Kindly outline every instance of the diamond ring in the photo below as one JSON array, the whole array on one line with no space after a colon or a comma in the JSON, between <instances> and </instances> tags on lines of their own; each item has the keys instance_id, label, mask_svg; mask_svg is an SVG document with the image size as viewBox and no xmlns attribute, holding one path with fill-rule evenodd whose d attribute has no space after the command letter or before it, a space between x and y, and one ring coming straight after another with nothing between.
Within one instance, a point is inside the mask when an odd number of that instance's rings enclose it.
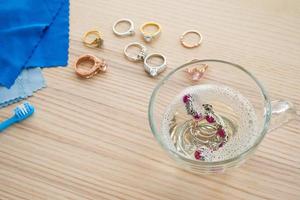
<instances>
[{"instance_id":1,"label":"diamond ring","mask_svg":"<svg viewBox=\"0 0 300 200\"><path fill-rule=\"evenodd\" d=\"M147 22L143 24L140 28L141 34L142 32L143 37L146 42L150 42L155 38L156 38L160 35L161 31L161 27L160 24L159 24L155 22ZM152 26L156 28L156 31L154 32L149 32L145 30L147 26L148 27L149 27Z\"/></svg>"},{"instance_id":2,"label":"diamond ring","mask_svg":"<svg viewBox=\"0 0 300 200\"><path fill-rule=\"evenodd\" d=\"M147 55L145 59L144 60L144 65L145 71L149 73L150 76L154 77L158 75L160 73L165 70L167 66L166 57L164 55L157 53L154 53ZM148 61L149 61L150 57L151 58L154 57L158 57L162 59L163 61L163 63L162 64L158 66L154 66L150 65Z\"/></svg>"}]
</instances>

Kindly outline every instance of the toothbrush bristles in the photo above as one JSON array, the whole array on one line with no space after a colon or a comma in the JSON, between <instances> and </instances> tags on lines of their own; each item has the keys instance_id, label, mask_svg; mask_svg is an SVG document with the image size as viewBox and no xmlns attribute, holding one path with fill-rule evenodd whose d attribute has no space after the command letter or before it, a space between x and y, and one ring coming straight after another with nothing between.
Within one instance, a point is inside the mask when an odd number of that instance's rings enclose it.
<instances>
[{"instance_id":1,"label":"toothbrush bristles","mask_svg":"<svg viewBox=\"0 0 300 200\"><path fill-rule=\"evenodd\" d=\"M16 108L17 113L20 115L21 113L21 115L25 115L26 114L26 110L24 109L24 105L22 104L20 105Z\"/></svg>"},{"instance_id":2,"label":"toothbrush bristles","mask_svg":"<svg viewBox=\"0 0 300 200\"><path fill-rule=\"evenodd\" d=\"M23 114L25 115L27 112L26 108L25 107L23 103L21 106L20 104L20 108Z\"/></svg>"},{"instance_id":3,"label":"toothbrush bristles","mask_svg":"<svg viewBox=\"0 0 300 200\"><path fill-rule=\"evenodd\" d=\"M34 111L34 109L32 105L30 103L26 102L16 107L15 111L15 115L20 119L26 118L31 115Z\"/></svg>"}]
</instances>

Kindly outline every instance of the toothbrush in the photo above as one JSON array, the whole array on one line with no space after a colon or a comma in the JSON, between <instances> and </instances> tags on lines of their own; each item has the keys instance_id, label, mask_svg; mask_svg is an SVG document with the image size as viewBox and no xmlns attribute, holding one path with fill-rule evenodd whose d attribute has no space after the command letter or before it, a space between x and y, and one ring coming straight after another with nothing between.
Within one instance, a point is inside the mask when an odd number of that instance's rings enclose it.
<instances>
[{"instance_id":1,"label":"toothbrush","mask_svg":"<svg viewBox=\"0 0 300 200\"><path fill-rule=\"evenodd\" d=\"M2 131L15 123L19 122L26 119L31 116L34 112L34 107L28 102L24 102L24 103L18 106L14 109L14 115L10 118L2 122L0 122L0 132L2 132Z\"/></svg>"}]
</instances>

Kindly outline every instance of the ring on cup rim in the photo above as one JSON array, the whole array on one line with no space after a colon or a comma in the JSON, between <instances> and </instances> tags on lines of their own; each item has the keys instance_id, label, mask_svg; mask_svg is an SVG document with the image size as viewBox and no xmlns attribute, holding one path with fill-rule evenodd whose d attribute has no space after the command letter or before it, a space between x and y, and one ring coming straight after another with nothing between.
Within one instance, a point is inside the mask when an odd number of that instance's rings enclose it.
<instances>
[{"instance_id":1,"label":"ring on cup rim","mask_svg":"<svg viewBox=\"0 0 300 200\"><path fill-rule=\"evenodd\" d=\"M161 25L155 22L147 22L143 24L140 28L141 34L142 32L143 37L146 42L151 42L151 41L159 36L161 32ZM145 31L145 28L149 26L153 26L157 28L158 29L154 32L149 32Z\"/></svg>"},{"instance_id":2,"label":"ring on cup rim","mask_svg":"<svg viewBox=\"0 0 300 200\"><path fill-rule=\"evenodd\" d=\"M114 24L112 29L113 29L114 34L118 36L131 36L135 34L134 28L134 24L132 20L125 18L124 18L117 20ZM116 28L120 23L129 23L130 26L129 29L123 32L118 31Z\"/></svg>"},{"instance_id":3,"label":"ring on cup rim","mask_svg":"<svg viewBox=\"0 0 300 200\"><path fill-rule=\"evenodd\" d=\"M193 48L197 47L202 43L202 39L203 39L202 35L199 31L195 30L187 30L189 31L185 31L180 37L180 41L182 45L183 46L187 48ZM198 37L199 38L197 42L193 44L189 44L184 41L184 37L189 34L192 34L190 33L195 33Z\"/></svg>"},{"instance_id":4,"label":"ring on cup rim","mask_svg":"<svg viewBox=\"0 0 300 200\"><path fill-rule=\"evenodd\" d=\"M85 45L89 47L97 47L97 48L101 47L104 41L102 38L101 33L99 31L95 30L89 30L91 31L87 31L83 36L82 40L84 44ZM96 36L96 38L94 40L90 41L88 41L88 38L92 35Z\"/></svg>"},{"instance_id":5,"label":"ring on cup rim","mask_svg":"<svg viewBox=\"0 0 300 200\"><path fill-rule=\"evenodd\" d=\"M149 73L150 76L154 77L161 73L162 72L166 69L167 65L166 57L163 55L159 53L153 53L148 55L147 55L144 60L144 67L145 71ZM158 57L162 58L163 62L161 65L157 66L151 66L148 62L150 58L152 58L153 57Z\"/></svg>"},{"instance_id":6,"label":"ring on cup rim","mask_svg":"<svg viewBox=\"0 0 300 200\"><path fill-rule=\"evenodd\" d=\"M146 47L143 45L137 42L132 42L134 43L129 43L129 44L125 46L124 51L124 53L126 57L128 60L136 62L136 61L140 61L144 60L145 56L146 58L147 51ZM133 56L128 53L128 49L131 47L135 47L134 46L139 48L140 50L140 51L137 55Z\"/></svg>"},{"instance_id":7,"label":"ring on cup rim","mask_svg":"<svg viewBox=\"0 0 300 200\"><path fill-rule=\"evenodd\" d=\"M89 54L84 54L86 55L81 55L75 62L74 66L75 70L75 73L79 76L85 78L90 78L92 77L101 71L101 72L105 72L107 68L107 65L103 59L100 59L93 55ZM84 69L78 66L81 63L85 61L91 61L93 62L93 66L89 69Z\"/></svg>"}]
</instances>

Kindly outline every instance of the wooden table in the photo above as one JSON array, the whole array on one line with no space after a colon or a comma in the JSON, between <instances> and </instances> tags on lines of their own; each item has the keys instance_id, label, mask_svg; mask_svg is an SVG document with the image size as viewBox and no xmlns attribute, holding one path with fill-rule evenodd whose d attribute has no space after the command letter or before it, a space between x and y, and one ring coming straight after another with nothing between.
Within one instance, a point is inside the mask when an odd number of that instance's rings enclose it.
<instances>
[{"instance_id":1,"label":"wooden table","mask_svg":"<svg viewBox=\"0 0 300 200\"><path fill-rule=\"evenodd\" d=\"M108 72L88 80L81 80L75 75L72 67L45 69L44 73L48 86L29 99L36 107L35 116L10 128L0 136L0 199L135 199L184 200L207 199L286 199L293 200L300 199L300 142L299 122L295 121L267 135L253 157L241 167L220 175L196 175L181 169L171 160L158 144L150 132L147 116L147 105L153 88L166 73L157 79L150 79L142 69L142 65L129 62L124 58L122 50L127 43L134 41L142 41L139 31L134 37L118 38L112 34L112 25L116 19L127 17L133 20L137 26L146 21L153 20L158 22L164 27L160 38L148 46L150 50L164 53L168 59L169 71L179 65L194 58L218 58L241 64L256 75L268 90L272 99L289 99L300 108L300 2L295 0L229 1L190 1L186 0L166 1L126 0L94 1L72 0L70 18L70 37L69 62L70 67L78 55L85 53L92 53L107 60L109 67ZM80 39L84 32L97 26L104 34L104 47L100 50L95 50L84 47ZM181 46L178 39L180 34L189 29L199 29L205 38L201 48L186 49ZM1 109L0 118L8 117L15 105Z\"/></svg>"}]
</instances>

